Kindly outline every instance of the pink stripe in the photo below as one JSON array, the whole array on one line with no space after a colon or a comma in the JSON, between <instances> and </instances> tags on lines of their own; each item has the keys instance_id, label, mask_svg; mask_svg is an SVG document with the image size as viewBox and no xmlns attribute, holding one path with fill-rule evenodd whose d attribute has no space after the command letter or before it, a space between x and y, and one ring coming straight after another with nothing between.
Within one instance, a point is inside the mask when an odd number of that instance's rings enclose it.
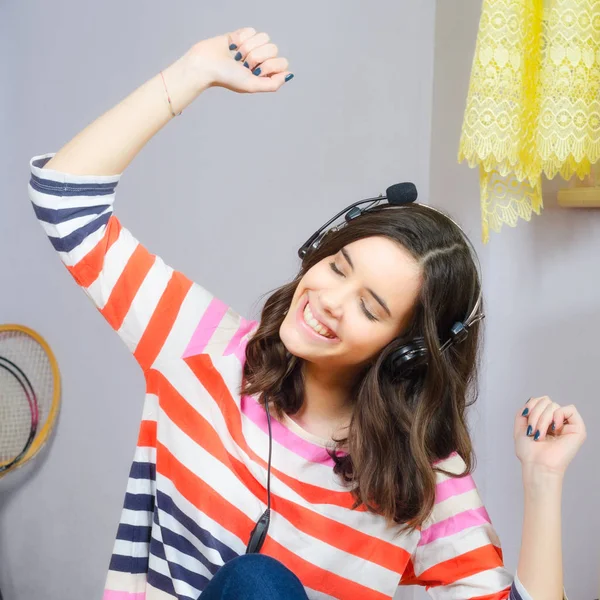
<instances>
[{"instance_id":1,"label":"pink stripe","mask_svg":"<svg viewBox=\"0 0 600 600\"><path fill-rule=\"evenodd\" d=\"M145 592L135 593L109 590L105 590L103 596L103 600L145 600L146 596Z\"/></svg>"},{"instance_id":2,"label":"pink stripe","mask_svg":"<svg viewBox=\"0 0 600 600\"><path fill-rule=\"evenodd\" d=\"M481 507L477 509L472 509L458 514L433 525L422 531L420 540L418 544L420 546L428 544L438 539L450 536L470 528L490 523L491 521L485 507Z\"/></svg>"},{"instance_id":3,"label":"pink stripe","mask_svg":"<svg viewBox=\"0 0 600 600\"><path fill-rule=\"evenodd\" d=\"M245 318L241 317L241 321L240 325L238 329L230 341L224 352L224 357L233 354L237 354L240 344L242 337L248 333L252 328L256 322L247 321Z\"/></svg>"},{"instance_id":4,"label":"pink stripe","mask_svg":"<svg viewBox=\"0 0 600 600\"><path fill-rule=\"evenodd\" d=\"M312 462L319 463L333 467L335 463L328 453L326 449L310 442L302 438L287 428L278 421L272 418L271 424L273 439L281 445L298 455ZM241 411L245 415L266 433L268 434L268 426L266 414L264 407L257 402L253 397L244 395L241 399Z\"/></svg>"},{"instance_id":5,"label":"pink stripe","mask_svg":"<svg viewBox=\"0 0 600 600\"><path fill-rule=\"evenodd\" d=\"M202 353L225 314L228 308L224 303L216 298L213 299L204 313L183 355L183 358Z\"/></svg>"},{"instance_id":6,"label":"pink stripe","mask_svg":"<svg viewBox=\"0 0 600 600\"><path fill-rule=\"evenodd\" d=\"M459 495L472 490L476 487L473 479L470 475L464 477L448 479L436 485L436 503L441 502L453 496Z\"/></svg>"}]
</instances>

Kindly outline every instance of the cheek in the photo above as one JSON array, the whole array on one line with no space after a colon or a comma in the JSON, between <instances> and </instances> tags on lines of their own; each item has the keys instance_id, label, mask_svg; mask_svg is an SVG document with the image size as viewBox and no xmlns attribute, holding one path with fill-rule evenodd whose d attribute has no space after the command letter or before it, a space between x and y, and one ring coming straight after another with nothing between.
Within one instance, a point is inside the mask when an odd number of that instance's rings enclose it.
<instances>
[{"instance_id":1,"label":"cheek","mask_svg":"<svg viewBox=\"0 0 600 600\"><path fill-rule=\"evenodd\" d=\"M392 332L376 323L372 323L364 318L358 318L346 328L348 332L344 338L348 352L358 355L365 358L369 358L377 353L391 341L395 336Z\"/></svg>"}]
</instances>

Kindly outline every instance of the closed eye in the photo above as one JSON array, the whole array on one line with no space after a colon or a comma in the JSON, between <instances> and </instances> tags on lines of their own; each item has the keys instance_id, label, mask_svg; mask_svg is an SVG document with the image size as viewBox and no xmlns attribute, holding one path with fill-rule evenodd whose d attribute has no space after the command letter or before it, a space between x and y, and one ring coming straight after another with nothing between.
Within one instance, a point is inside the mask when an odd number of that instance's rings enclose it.
<instances>
[{"instance_id":1,"label":"closed eye","mask_svg":"<svg viewBox=\"0 0 600 600\"><path fill-rule=\"evenodd\" d=\"M374 321L378 321L377 317L376 317L367 309L365 303L361 298L361 307L362 311L369 320ZM346 277L344 273L336 265L333 261L328 264L333 272L342 277Z\"/></svg>"}]
</instances>

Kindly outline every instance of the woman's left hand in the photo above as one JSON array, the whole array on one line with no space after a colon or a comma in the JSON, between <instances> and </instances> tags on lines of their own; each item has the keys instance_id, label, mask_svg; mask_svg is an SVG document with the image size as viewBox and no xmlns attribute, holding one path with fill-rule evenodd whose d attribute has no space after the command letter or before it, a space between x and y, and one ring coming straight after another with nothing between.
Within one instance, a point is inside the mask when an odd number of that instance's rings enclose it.
<instances>
[{"instance_id":1,"label":"woman's left hand","mask_svg":"<svg viewBox=\"0 0 600 600\"><path fill-rule=\"evenodd\" d=\"M562 407L546 396L536 398L532 398L521 408L516 416L514 432L516 453L524 468L539 470L560 475L564 475L567 468L586 438L586 430L584 421L574 405L570 405Z\"/></svg>"}]
</instances>

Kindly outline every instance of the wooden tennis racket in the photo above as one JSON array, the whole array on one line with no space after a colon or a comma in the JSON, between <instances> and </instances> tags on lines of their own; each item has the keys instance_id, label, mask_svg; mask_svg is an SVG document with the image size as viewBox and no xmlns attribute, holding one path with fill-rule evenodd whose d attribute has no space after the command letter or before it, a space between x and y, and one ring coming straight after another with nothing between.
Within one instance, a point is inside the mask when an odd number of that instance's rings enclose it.
<instances>
[{"instance_id":1,"label":"wooden tennis racket","mask_svg":"<svg viewBox=\"0 0 600 600\"><path fill-rule=\"evenodd\" d=\"M31 329L20 325L0 325L0 477L30 460L39 452L49 438L56 422L60 404L60 375L55 357L46 341L37 333Z\"/></svg>"}]
</instances>

